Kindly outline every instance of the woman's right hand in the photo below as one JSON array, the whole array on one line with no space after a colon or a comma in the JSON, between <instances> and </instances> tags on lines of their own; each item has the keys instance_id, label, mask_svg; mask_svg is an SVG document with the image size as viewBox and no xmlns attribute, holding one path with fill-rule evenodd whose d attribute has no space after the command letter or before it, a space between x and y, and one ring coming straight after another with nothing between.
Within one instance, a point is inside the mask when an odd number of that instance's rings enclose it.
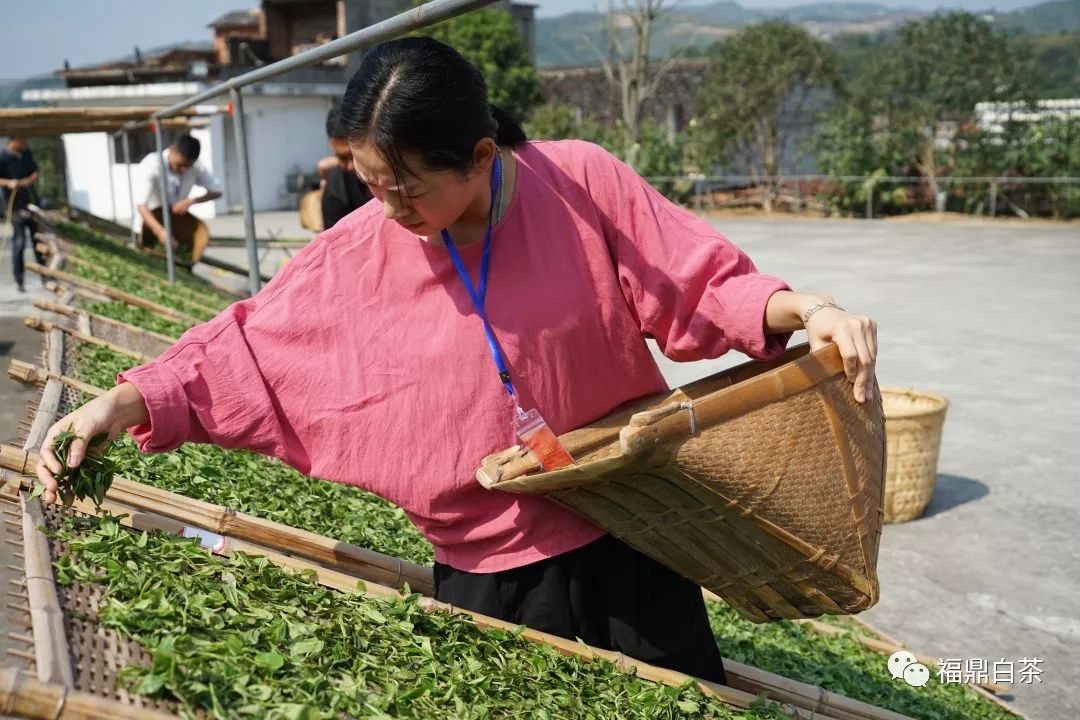
<instances>
[{"instance_id":1,"label":"woman's right hand","mask_svg":"<svg viewBox=\"0 0 1080 720\"><path fill-rule=\"evenodd\" d=\"M126 382L115 387L72 412L52 425L47 432L39 451L40 459L36 469L38 478L46 487L42 500L47 504L56 503L58 484L54 476L63 470L63 466L53 450L54 439L61 433L70 430L78 436L69 447L67 461L70 469L79 466L87 454L89 440L100 433L105 433L107 439L102 448L117 437L125 428L146 422L149 416L142 396L134 386Z\"/></svg>"}]
</instances>

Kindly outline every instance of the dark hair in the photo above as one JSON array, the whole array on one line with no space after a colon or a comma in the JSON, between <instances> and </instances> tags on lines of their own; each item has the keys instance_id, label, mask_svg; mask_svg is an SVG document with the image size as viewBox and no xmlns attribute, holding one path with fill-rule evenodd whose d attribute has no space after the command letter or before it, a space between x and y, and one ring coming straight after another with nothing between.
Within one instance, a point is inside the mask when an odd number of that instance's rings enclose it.
<instances>
[{"instance_id":1,"label":"dark hair","mask_svg":"<svg viewBox=\"0 0 1080 720\"><path fill-rule=\"evenodd\" d=\"M177 151L188 160L193 163L198 159L201 150L201 146L200 142L189 134L183 134L174 142L174 146Z\"/></svg>"},{"instance_id":2,"label":"dark hair","mask_svg":"<svg viewBox=\"0 0 1080 720\"><path fill-rule=\"evenodd\" d=\"M346 138L353 143L372 143L390 165L400 182L406 167L404 153L417 154L428 169L465 171L472 167L475 143L488 136L501 145L514 145L526 142L525 132L509 114L488 103L487 85L480 71L451 47L428 37L407 37L379 44L369 51L348 84L340 109L340 122Z\"/></svg>"},{"instance_id":3,"label":"dark hair","mask_svg":"<svg viewBox=\"0 0 1080 720\"><path fill-rule=\"evenodd\" d=\"M334 104L328 112L325 125L326 134L329 139L336 139L345 138L346 134L341 125L341 114L339 105Z\"/></svg>"}]
</instances>

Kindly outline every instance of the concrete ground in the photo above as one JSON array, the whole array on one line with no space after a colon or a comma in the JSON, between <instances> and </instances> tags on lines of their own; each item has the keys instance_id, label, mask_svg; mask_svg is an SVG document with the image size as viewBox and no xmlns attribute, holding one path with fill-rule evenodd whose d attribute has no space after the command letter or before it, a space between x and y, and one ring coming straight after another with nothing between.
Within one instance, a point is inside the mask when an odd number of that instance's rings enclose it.
<instances>
[{"instance_id":1,"label":"concrete ground","mask_svg":"<svg viewBox=\"0 0 1080 720\"><path fill-rule=\"evenodd\" d=\"M255 217L256 237L260 240L309 240L316 234L300 226L298 212L292 211L257 212ZM230 214L218 216L206 221L212 237L245 238L243 215ZM261 273L266 276L271 276L298 251L294 248L259 248L259 265ZM193 271L198 275L235 290L248 290L246 278L201 263ZM249 267L248 252L245 247L215 247L212 241L205 255L245 268Z\"/></svg>"},{"instance_id":2,"label":"concrete ground","mask_svg":"<svg viewBox=\"0 0 1080 720\"><path fill-rule=\"evenodd\" d=\"M875 318L879 324L878 378L881 386L906 386L940 393L949 399L936 487L930 506L920 519L884 528L879 563L881 601L861 616L919 653L938 658L1012 663L1019 674L1022 659L1041 659L1042 680L1013 684L1015 706L1030 719L1080 718L1080 537L1080 443L1076 442L1080 419L1080 300L1080 225L950 224L873 221L772 221L725 219L713 223L751 256L760 271L782 277L797 290L832 293L845 308ZM669 383L683 383L744 359L727 356L715 362L679 364L663 361ZM806 341L801 331L791 344Z\"/></svg>"},{"instance_id":3,"label":"concrete ground","mask_svg":"<svg viewBox=\"0 0 1080 720\"><path fill-rule=\"evenodd\" d=\"M918 652L939 658L1012 662L1018 673L1023 660L1040 659L1041 681L1013 684L1015 706L1030 719L1080 718L1080 567L1076 528L1080 522L1080 445L1076 441L1080 418L1080 357L1073 343L1080 333L1076 278L1080 275L1080 229L1079 225L799 220L764 221L729 218L715 221L716 226L752 257L761 272L782 276L797 290L829 292L847 309L874 317L879 323L878 379L883 386L906 386L941 393L949 399L936 491L923 518L885 527L879 561L880 603L861 616ZM14 295L6 258L0 288L0 328L0 353L33 359L40 348L41 337L20 326L29 302ZM746 359L733 353L715 361L677 364L658 356L670 384L680 384ZM0 381L0 435L10 437L26 400L9 381ZM292 213L259 214L260 237L307 237ZM237 218L227 215L213 231L219 235L243 235ZM222 250L233 263L244 258L243 250ZM268 256L262 270L272 272L277 261ZM806 340L797 333L791 344Z\"/></svg>"}]
</instances>

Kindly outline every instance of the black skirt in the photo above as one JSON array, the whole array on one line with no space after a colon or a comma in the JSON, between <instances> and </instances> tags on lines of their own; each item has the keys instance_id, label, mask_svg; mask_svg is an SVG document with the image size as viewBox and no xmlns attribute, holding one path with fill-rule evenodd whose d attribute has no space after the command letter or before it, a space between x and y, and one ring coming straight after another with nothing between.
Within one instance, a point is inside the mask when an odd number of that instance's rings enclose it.
<instances>
[{"instance_id":1,"label":"black skirt","mask_svg":"<svg viewBox=\"0 0 1080 720\"><path fill-rule=\"evenodd\" d=\"M722 659L709 625L700 587L608 534L578 549L517 568L490 573L468 573L437 562L433 565L437 599L455 606L569 639L579 638L590 646L617 651L645 662L727 685Z\"/></svg>"}]
</instances>

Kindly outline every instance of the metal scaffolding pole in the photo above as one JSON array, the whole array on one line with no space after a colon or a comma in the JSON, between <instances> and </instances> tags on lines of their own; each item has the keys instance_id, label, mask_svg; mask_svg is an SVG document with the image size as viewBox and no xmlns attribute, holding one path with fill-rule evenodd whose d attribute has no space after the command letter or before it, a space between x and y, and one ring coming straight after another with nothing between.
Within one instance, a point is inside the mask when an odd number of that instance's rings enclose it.
<instances>
[{"instance_id":1,"label":"metal scaffolding pole","mask_svg":"<svg viewBox=\"0 0 1080 720\"><path fill-rule=\"evenodd\" d=\"M154 119L171 117L184 110L212 99L228 91L273 78L292 70L317 64L414 31L457 16L494 4L498 0L433 0L426 3L332 41L290 57L267 65L230 79L180 102L152 114Z\"/></svg>"},{"instance_id":2,"label":"metal scaffolding pole","mask_svg":"<svg viewBox=\"0 0 1080 720\"><path fill-rule=\"evenodd\" d=\"M498 0L433 0L424 4L320 46L227 80L171 106L153 113L148 120L132 122L125 125L124 130L132 130L153 122L158 153L162 155L164 148L161 127L161 121L226 93L233 95L235 134L243 177L243 184L246 242L248 248L250 285L253 295L261 285L256 247L251 186L242 103L239 90L245 86L271 79L292 70L317 64L461 15L493 4ZM163 217L167 236L166 253L170 283L175 281L170 210L167 201L164 205ZM162 193L165 197L167 168L162 158Z\"/></svg>"},{"instance_id":3,"label":"metal scaffolding pole","mask_svg":"<svg viewBox=\"0 0 1080 720\"><path fill-rule=\"evenodd\" d=\"M110 134L106 134L108 162L107 171L110 191L111 213L111 219L116 223L117 217L117 208L115 192L115 184L113 175L115 163L115 158L114 137Z\"/></svg>"},{"instance_id":4,"label":"metal scaffolding pole","mask_svg":"<svg viewBox=\"0 0 1080 720\"><path fill-rule=\"evenodd\" d=\"M239 88L231 87L230 93L233 110L233 120L235 139L241 173L245 235L248 254L249 288L252 296L259 292L261 281L259 270L259 261L256 242L251 182L242 92Z\"/></svg>"},{"instance_id":5,"label":"metal scaffolding pole","mask_svg":"<svg viewBox=\"0 0 1080 720\"><path fill-rule=\"evenodd\" d=\"M160 186L162 214L165 232L164 246L165 244L168 283L175 284L175 264L173 248L173 238L171 216L171 204L169 200L167 175L168 169L164 154L165 148L161 123L154 123L155 138L160 170Z\"/></svg>"},{"instance_id":6,"label":"metal scaffolding pole","mask_svg":"<svg viewBox=\"0 0 1080 720\"><path fill-rule=\"evenodd\" d=\"M122 147L126 168L130 213L130 242L133 248L138 246L135 227L135 220L137 211L134 199L133 184L131 168L131 161L129 135L128 131L122 131L121 135L122 139Z\"/></svg>"}]
</instances>

